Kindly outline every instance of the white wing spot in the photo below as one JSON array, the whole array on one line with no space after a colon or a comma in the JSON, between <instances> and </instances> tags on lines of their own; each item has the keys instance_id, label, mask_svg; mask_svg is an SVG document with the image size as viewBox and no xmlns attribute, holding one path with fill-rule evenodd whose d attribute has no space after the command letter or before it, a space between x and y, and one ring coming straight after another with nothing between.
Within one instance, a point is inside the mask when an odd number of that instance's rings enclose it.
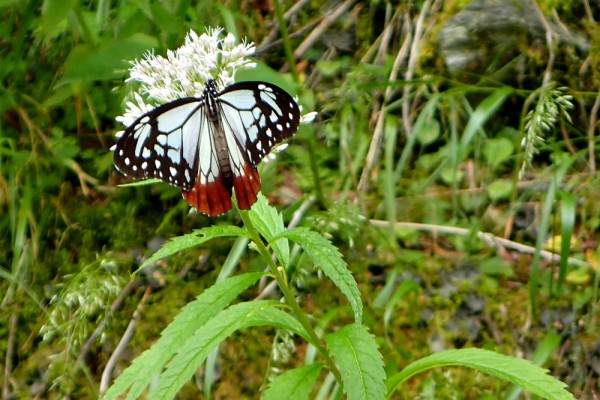
<instances>
[{"instance_id":1,"label":"white wing spot","mask_svg":"<svg viewBox=\"0 0 600 400\"><path fill-rule=\"evenodd\" d=\"M160 169L161 165L161 161L157 159L155 159L155 165L156 169Z\"/></svg>"},{"instance_id":2,"label":"white wing spot","mask_svg":"<svg viewBox=\"0 0 600 400\"><path fill-rule=\"evenodd\" d=\"M251 142L255 142L257 140L257 136L259 131L257 126L255 125L253 125L249 127L247 131L248 136Z\"/></svg>"},{"instance_id":3,"label":"white wing spot","mask_svg":"<svg viewBox=\"0 0 600 400\"><path fill-rule=\"evenodd\" d=\"M149 148L145 147L142 151L142 157L147 159L151 157L151 152Z\"/></svg>"},{"instance_id":4,"label":"white wing spot","mask_svg":"<svg viewBox=\"0 0 600 400\"><path fill-rule=\"evenodd\" d=\"M283 127L282 125L278 123L277 125L276 123L276 127L279 131L283 131Z\"/></svg>"},{"instance_id":5,"label":"white wing spot","mask_svg":"<svg viewBox=\"0 0 600 400\"><path fill-rule=\"evenodd\" d=\"M151 127L148 125L142 125L137 129L135 131L134 136L133 136L135 140L137 140L136 146L134 151L136 156L139 157L142 151L144 143L148 138L152 132L151 131Z\"/></svg>"},{"instance_id":6,"label":"white wing spot","mask_svg":"<svg viewBox=\"0 0 600 400\"><path fill-rule=\"evenodd\" d=\"M178 129L174 131L167 137L167 143L169 147L175 148L179 145L181 144L182 130Z\"/></svg>"},{"instance_id":7,"label":"white wing spot","mask_svg":"<svg viewBox=\"0 0 600 400\"><path fill-rule=\"evenodd\" d=\"M191 181L191 177L189 173L189 171L187 168L185 171L185 178L187 182L190 182Z\"/></svg>"},{"instance_id":8,"label":"white wing spot","mask_svg":"<svg viewBox=\"0 0 600 400\"><path fill-rule=\"evenodd\" d=\"M132 169L133 169L134 172L137 172L138 168L137 165L133 165Z\"/></svg>"},{"instance_id":9,"label":"white wing spot","mask_svg":"<svg viewBox=\"0 0 600 400\"><path fill-rule=\"evenodd\" d=\"M167 142L167 136L165 134L161 134L156 137L158 143L164 146Z\"/></svg>"},{"instance_id":10,"label":"white wing spot","mask_svg":"<svg viewBox=\"0 0 600 400\"><path fill-rule=\"evenodd\" d=\"M130 165L130 161L129 157L126 157L124 160L125 165L128 166Z\"/></svg>"},{"instance_id":11,"label":"white wing spot","mask_svg":"<svg viewBox=\"0 0 600 400\"><path fill-rule=\"evenodd\" d=\"M164 156L165 152L164 147L160 146L159 144L155 144L154 146L154 150L156 154L157 155L161 157Z\"/></svg>"},{"instance_id":12,"label":"white wing spot","mask_svg":"<svg viewBox=\"0 0 600 400\"><path fill-rule=\"evenodd\" d=\"M167 155L173 163L178 164L180 163L180 153L179 151L175 149L169 148L167 152Z\"/></svg>"},{"instance_id":13,"label":"white wing spot","mask_svg":"<svg viewBox=\"0 0 600 400\"><path fill-rule=\"evenodd\" d=\"M148 165L147 161L145 161L141 164L141 168L144 170L146 170L148 166Z\"/></svg>"},{"instance_id":14,"label":"white wing spot","mask_svg":"<svg viewBox=\"0 0 600 400\"><path fill-rule=\"evenodd\" d=\"M173 167L170 167L169 170L172 178L173 177L177 175L177 169Z\"/></svg>"}]
</instances>

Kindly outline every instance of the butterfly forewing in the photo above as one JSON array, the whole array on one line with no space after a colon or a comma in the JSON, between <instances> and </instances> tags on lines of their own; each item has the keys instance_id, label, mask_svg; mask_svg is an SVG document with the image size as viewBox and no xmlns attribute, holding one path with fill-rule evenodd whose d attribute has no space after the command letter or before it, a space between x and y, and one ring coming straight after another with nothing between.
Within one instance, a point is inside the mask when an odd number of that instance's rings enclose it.
<instances>
[{"instance_id":1,"label":"butterfly forewing","mask_svg":"<svg viewBox=\"0 0 600 400\"><path fill-rule=\"evenodd\" d=\"M191 98L186 98L171 102L157 108L142 116L126 129L122 137L117 143L114 158L115 164L122 173L129 177L144 179L154 177L186 190L191 189L195 183L199 166L198 147L202 136L207 137L208 123L202 110L204 103L203 99Z\"/></svg>"},{"instance_id":2,"label":"butterfly forewing","mask_svg":"<svg viewBox=\"0 0 600 400\"><path fill-rule=\"evenodd\" d=\"M261 82L243 82L230 86L220 93L218 100L222 105L223 121L228 124L254 165L258 164L270 151L274 146L293 135L297 130L300 118L300 111L298 105L288 93L276 86Z\"/></svg>"},{"instance_id":3,"label":"butterfly forewing","mask_svg":"<svg viewBox=\"0 0 600 400\"><path fill-rule=\"evenodd\" d=\"M175 100L146 113L127 128L115 148L115 164L120 171L127 176L140 179L154 177L181 188L185 199L200 211L213 216L226 212L231 208L231 196L233 187L240 209L249 209L256 200L261 185L256 166L275 145L294 134L298 128L300 117L299 107L290 95L276 86L261 82L244 82L232 85L217 95L214 81L210 81L202 97ZM217 105L209 108L210 101ZM216 140L217 135L225 140Z\"/></svg>"}]
</instances>

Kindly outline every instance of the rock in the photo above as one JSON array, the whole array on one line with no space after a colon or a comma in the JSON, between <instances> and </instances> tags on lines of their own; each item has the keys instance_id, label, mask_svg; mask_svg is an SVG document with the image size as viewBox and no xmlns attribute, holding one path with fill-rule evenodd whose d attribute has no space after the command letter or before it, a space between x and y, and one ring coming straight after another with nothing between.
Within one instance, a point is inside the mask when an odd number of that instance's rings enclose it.
<instances>
[{"instance_id":1,"label":"rock","mask_svg":"<svg viewBox=\"0 0 600 400\"><path fill-rule=\"evenodd\" d=\"M445 63L450 72L454 74L465 72L480 75L500 70L521 54L534 54L547 57L546 29L532 0L473 0L461 11L449 20L442 28L439 35L439 47ZM559 49L564 49L565 44L585 53L589 52L590 45L582 35L568 31L563 27L554 22L552 18L547 18L548 24L552 30ZM508 67L513 77L516 70L524 73L524 64ZM540 69L539 60L536 67ZM539 77L541 73L533 75ZM545 68L545 59L542 64Z\"/></svg>"}]
</instances>

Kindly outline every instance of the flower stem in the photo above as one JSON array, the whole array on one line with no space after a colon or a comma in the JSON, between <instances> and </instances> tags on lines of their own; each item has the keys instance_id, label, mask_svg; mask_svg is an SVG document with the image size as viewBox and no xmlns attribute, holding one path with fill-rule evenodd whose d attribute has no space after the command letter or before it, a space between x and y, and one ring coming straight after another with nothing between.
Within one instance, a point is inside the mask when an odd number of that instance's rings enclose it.
<instances>
[{"instance_id":1,"label":"flower stem","mask_svg":"<svg viewBox=\"0 0 600 400\"><path fill-rule=\"evenodd\" d=\"M295 298L287 282L284 271L279 269L273 259L267 247L252 223L247 211L242 210L238 210L246 229L249 233L259 252L266 261L285 299L287 304L291 309L293 314L303 327L310 337L311 342L322 356L337 381L341 383L341 376L339 371L323 345L321 340L317 335L312 326L307 316L302 310Z\"/></svg>"}]
</instances>

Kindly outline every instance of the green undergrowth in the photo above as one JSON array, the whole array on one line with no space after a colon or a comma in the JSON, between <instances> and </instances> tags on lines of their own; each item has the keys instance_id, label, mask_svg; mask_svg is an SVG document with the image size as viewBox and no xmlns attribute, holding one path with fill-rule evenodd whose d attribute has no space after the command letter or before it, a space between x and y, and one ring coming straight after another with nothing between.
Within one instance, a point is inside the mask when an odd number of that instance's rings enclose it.
<instances>
[{"instance_id":1,"label":"green undergrowth","mask_svg":"<svg viewBox=\"0 0 600 400\"><path fill-rule=\"evenodd\" d=\"M467 2L451 2L436 10L434 2L367 2L345 10L293 64L290 58L327 13L343 5L309 3L282 24L277 14L292 9L292 2L262 14L253 2L125 1L1 1L0 86L0 251L2 398L356 398L506 398L594 398L599 378L594 368L598 346L598 231L600 224L596 159L598 63L598 25L583 21L584 6L560 18L589 41L589 54L558 45L554 64L548 64L546 47L528 49L497 69L457 76L445 70L435 34ZM260 165L263 195L253 209L212 218L191 212L177 188L162 184L118 187L127 181L114 170L110 150L128 88L123 83L130 61L150 50L162 55L180 45L188 31L216 25L258 44L257 69L244 79L276 79L297 96L304 112L318 111L317 120L303 126L276 160ZM276 21L291 35L284 40ZM528 67L544 66L533 75Z\"/></svg>"}]
</instances>

